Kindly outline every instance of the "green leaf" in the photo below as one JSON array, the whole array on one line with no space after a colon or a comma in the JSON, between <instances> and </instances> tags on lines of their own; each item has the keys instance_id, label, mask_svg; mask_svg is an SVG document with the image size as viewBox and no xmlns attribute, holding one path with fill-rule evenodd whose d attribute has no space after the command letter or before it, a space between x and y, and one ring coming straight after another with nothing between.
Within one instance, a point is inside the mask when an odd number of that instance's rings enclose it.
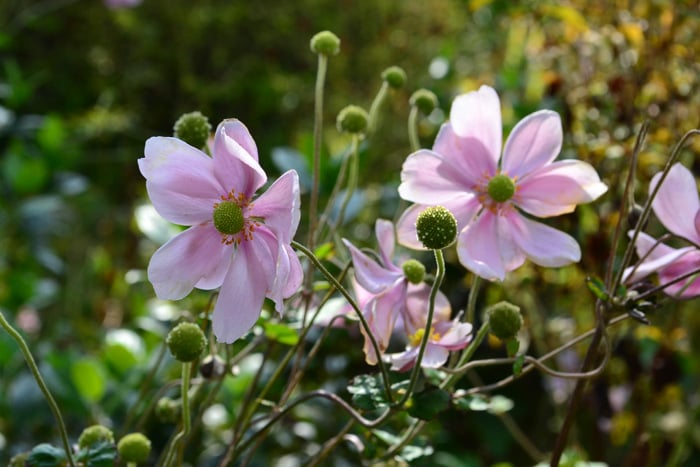
<instances>
[{"instance_id":1,"label":"green leaf","mask_svg":"<svg viewBox=\"0 0 700 467\"><path fill-rule=\"evenodd\" d=\"M333 255L334 251L334 244L331 242L327 242L315 248L314 255L321 261L330 259Z\"/></svg>"},{"instance_id":2,"label":"green leaf","mask_svg":"<svg viewBox=\"0 0 700 467\"><path fill-rule=\"evenodd\" d=\"M27 458L27 465L34 467L56 467L62 465L62 462L67 460L64 449L58 448L46 443L42 443L34 447Z\"/></svg>"},{"instance_id":3,"label":"green leaf","mask_svg":"<svg viewBox=\"0 0 700 467\"><path fill-rule=\"evenodd\" d=\"M495 395L490 398L488 412L495 415L499 415L509 411L515 406L512 400L503 396L499 395Z\"/></svg>"},{"instance_id":4,"label":"green leaf","mask_svg":"<svg viewBox=\"0 0 700 467\"><path fill-rule=\"evenodd\" d=\"M517 376L521 374L522 370L525 360L525 354L521 354L515 357L517 358L513 364L513 374Z\"/></svg>"},{"instance_id":5,"label":"green leaf","mask_svg":"<svg viewBox=\"0 0 700 467\"><path fill-rule=\"evenodd\" d=\"M286 324L279 323L264 322L264 329L266 337L282 344L291 346L296 345L299 341L299 336L297 331Z\"/></svg>"},{"instance_id":6,"label":"green leaf","mask_svg":"<svg viewBox=\"0 0 700 467\"><path fill-rule=\"evenodd\" d=\"M597 298L606 302L609 301L610 297L606 289L604 282L600 279L596 277L588 276L586 279L586 284L589 289Z\"/></svg>"},{"instance_id":7,"label":"green leaf","mask_svg":"<svg viewBox=\"0 0 700 467\"><path fill-rule=\"evenodd\" d=\"M485 396L476 394L458 398L453 401L456 407L464 410L475 411L484 411L488 410L490 406L488 400Z\"/></svg>"},{"instance_id":8,"label":"green leaf","mask_svg":"<svg viewBox=\"0 0 700 467\"><path fill-rule=\"evenodd\" d=\"M520 345L518 340L514 338L507 340L506 345L507 355L510 357L514 357L517 353L519 349Z\"/></svg>"},{"instance_id":9,"label":"green leaf","mask_svg":"<svg viewBox=\"0 0 700 467\"><path fill-rule=\"evenodd\" d=\"M373 410L385 408L389 405L385 395L385 391L379 378L373 375L360 375L355 377L347 388L352 396L353 403L359 408L365 410Z\"/></svg>"},{"instance_id":10,"label":"green leaf","mask_svg":"<svg viewBox=\"0 0 700 467\"><path fill-rule=\"evenodd\" d=\"M115 463L117 456L117 448L115 444L106 441L102 441L80 451L77 455L77 460L84 462L87 467L112 467Z\"/></svg>"},{"instance_id":11,"label":"green leaf","mask_svg":"<svg viewBox=\"0 0 700 467\"><path fill-rule=\"evenodd\" d=\"M83 358L73 363L71 370L71 378L81 396L88 402L94 403L100 400L104 394L105 390L105 373L103 368L99 361L93 358Z\"/></svg>"},{"instance_id":12,"label":"green leaf","mask_svg":"<svg viewBox=\"0 0 700 467\"><path fill-rule=\"evenodd\" d=\"M433 419L439 413L447 409L450 402L450 394L445 390L435 387L431 387L418 393L414 393L410 400L408 407L408 414L419 419L427 421Z\"/></svg>"}]
</instances>

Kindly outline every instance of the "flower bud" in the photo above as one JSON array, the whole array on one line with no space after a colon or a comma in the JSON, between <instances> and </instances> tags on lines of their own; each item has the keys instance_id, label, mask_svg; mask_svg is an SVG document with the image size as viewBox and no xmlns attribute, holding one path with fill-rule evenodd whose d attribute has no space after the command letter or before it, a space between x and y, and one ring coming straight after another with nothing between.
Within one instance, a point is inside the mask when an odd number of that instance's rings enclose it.
<instances>
[{"instance_id":1,"label":"flower bud","mask_svg":"<svg viewBox=\"0 0 700 467\"><path fill-rule=\"evenodd\" d=\"M124 436L118 443L117 448L120 456L126 463L136 463L145 462L149 457L151 449L151 442L147 437L140 433L132 433Z\"/></svg>"},{"instance_id":2,"label":"flower bud","mask_svg":"<svg viewBox=\"0 0 700 467\"><path fill-rule=\"evenodd\" d=\"M226 365L224 361L220 356L216 355L207 355L200 364L199 369L200 375L206 379L219 379L225 374L226 370Z\"/></svg>"},{"instance_id":3,"label":"flower bud","mask_svg":"<svg viewBox=\"0 0 700 467\"><path fill-rule=\"evenodd\" d=\"M505 301L501 301L491 306L487 310L487 314L491 331L498 338L504 340L511 339L516 336L523 324L523 320L519 307L510 303Z\"/></svg>"},{"instance_id":4,"label":"flower bud","mask_svg":"<svg viewBox=\"0 0 700 467\"><path fill-rule=\"evenodd\" d=\"M453 214L447 209L441 206L434 206L427 208L419 214L416 223L417 238L421 241L426 248L435 250L444 248L448 246L455 240L457 233L457 222Z\"/></svg>"},{"instance_id":5,"label":"flower bud","mask_svg":"<svg viewBox=\"0 0 700 467\"><path fill-rule=\"evenodd\" d=\"M79 438L78 443L80 449L87 448L101 442L114 443L114 436L112 431L106 427L101 425L94 425L84 429Z\"/></svg>"},{"instance_id":6,"label":"flower bud","mask_svg":"<svg viewBox=\"0 0 700 467\"><path fill-rule=\"evenodd\" d=\"M433 92L426 89L417 89L411 96L409 100L410 105L418 108L423 114L428 115L437 107L438 103L437 96Z\"/></svg>"},{"instance_id":7,"label":"flower bud","mask_svg":"<svg viewBox=\"0 0 700 467\"><path fill-rule=\"evenodd\" d=\"M410 259L403 263L402 267L404 275L409 282L413 284L419 284L423 281L425 274L425 265L414 259Z\"/></svg>"},{"instance_id":8,"label":"flower bud","mask_svg":"<svg viewBox=\"0 0 700 467\"><path fill-rule=\"evenodd\" d=\"M207 117L197 110L193 112L183 114L175 123L173 128L174 132L174 136L196 148L201 149L206 145L210 135L211 127Z\"/></svg>"},{"instance_id":9,"label":"flower bud","mask_svg":"<svg viewBox=\"0 0 700 467\"><path fill-rule=\"evenodd\" d=\"M325 30L318 33L313 36L310 42L310 47L312 52L329 56L338 54L340 50L340 40L333 32Z\"/></svg>"},{"instance_id":10,"label":"flower bud","mask_svg":"<svg viewBox=\"0 0 700 467\"><path fill-rule=\"evenodd\" d=\"M161 421L167 423L173 423L177 421L179 417L180 413L180 404L176 401L171 398L167 397L162 397L156 402L155 413L156 417Z\"/></svg>"},{"instance_id":11,"label":"flower bud","mask_svg":"<svg viewBox=\"0 0 700 467\"><path fill-rule=\"evenodd\" d=\"M337 116L337 127L339 131L354 134L364 133L368 127L369 116L367 112L359 106L349 105L342 109Z\"/></svg>"},{"instance_id":12,"label":"flower bud","mask_svg":"<svg viewBox=\"0 0 700 467\"><path fill-rule=\"evenodd\" d=\"M383 71L381 75L382 78L391 88L398 89L402 88L405 84L407 77L405 71L401 68L397 66L391 66Z\"/></svg>"},{"instance_id":13,"label":"flower bud","mask_svg":"<svg viewBox=\"0 0 700 467\"><path fill-rule=\"evenodd\" d=\"M181 322L169 332L166 341L172 355L180 362L190 362L195 360L200 356L206 345L206 341L205 336L201 329L196 324L187 322Z\"/></svg>"}]
</instances>

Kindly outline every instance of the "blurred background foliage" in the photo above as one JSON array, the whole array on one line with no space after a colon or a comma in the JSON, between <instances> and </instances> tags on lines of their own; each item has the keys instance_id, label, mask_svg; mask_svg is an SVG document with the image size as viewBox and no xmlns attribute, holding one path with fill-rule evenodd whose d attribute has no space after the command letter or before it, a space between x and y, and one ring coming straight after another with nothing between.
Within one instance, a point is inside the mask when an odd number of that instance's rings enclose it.
<instances>
[{"instance_id":1,"label":"blurred background foliage","mask_svg":"<svg viewBox=\"0 0 700 467\"><path fill-rule=\"evenodd\" d=\"M174 425L153 417L136 420L159 387L177 375L167 366L143 386L149 368L161 353L163 336L175 318L205 309L209 295L196 293L179 303L158 303L144 275L149 256L176 228L163 223L149 207L136 161L148 136L172 134L172 124L182 113L200 109L215 124L223 118L238 117L249 127L258 144L262 165L272 175L291 167L299 169L303 185L308 182L316 59L307 46L313 33L329 28L341 38L341 53L329 60L322 190L327 197L349 139L334 129L335 114L348 103L368 108L381 83L381 71L394 64L408 71L407 88L393 92L383 108L378 131L362 147L363 184L346 221L347 235L371 245L374 218L395 216L400 206L396 192L401 164L410 151L406 131L409 95L421 86L436 92L442 107L420 122L421 143L429 147L455 95L488 83L500 92L506 131L526 114L544 107L561 113L565 132L563 155L592 162L611 189L604 199L553 222L582 242L582 263L553 271L526 265L499 286L486 287L479 300L483 306L505 298L524 308L531 354L541 354L591 326L593 297L585 291L585 276L603 274L632 147L642 121L651 120L650 133L640 159L637 202L646 200L646 181L662 166L676 141L687 131L700 125L700 11L696 1L649 0L489 1L428 0L419 2L302 0L298 2L145 0L133 9L109 9L97 0L6 0L0 6L0 305L27 337L76 438L85 425L98 422L125 428L141 427L162 447ZM626 324L614 329L615 354L605 375L593 384L577 422L575 448L588 458L616 465L696 465L700 460L697 390L700 358L700 321L692 301L678 305L661 299L649 326ZM424 432L435 453L416 464L452 466L533 463L505 426L517 422L541 452L550 449L571 386L533 374L501 391L516 403L507 416L480 412L450 413L429 424ZM0 333L0 462L55 435L53 419L12 341ZM324 442L344 424L344 415L323 404L307 404L268 437L255 456L259 466L283 459L296 466L309 454L304 448ZM188 453L195 465L207 465L222 454L229 426L263 356L258 353L238 364L238 377L225 379L218 401L202 414L203 426L194 434L202 449ZM343 346L325 344L302 387L343 390L350 377L365 371L358 332L334 329ZM452 254L445 288L455 309L463 308L470 281ZM681 161L698 173L700 139L693 140ZM350 446L338 450L336 465L352 465L359 458ZM574 371L583 348L559 359L558 368ZM473 375L489 382L507 374L507 368ZM368 450L378 440L359 429L355 432ZM478 355L503 355L497 341ZM264 356L271 360L285 345L279 342ZM650 232L659 233L659 225L652 219Z\"/></svg>"}]
</instances>

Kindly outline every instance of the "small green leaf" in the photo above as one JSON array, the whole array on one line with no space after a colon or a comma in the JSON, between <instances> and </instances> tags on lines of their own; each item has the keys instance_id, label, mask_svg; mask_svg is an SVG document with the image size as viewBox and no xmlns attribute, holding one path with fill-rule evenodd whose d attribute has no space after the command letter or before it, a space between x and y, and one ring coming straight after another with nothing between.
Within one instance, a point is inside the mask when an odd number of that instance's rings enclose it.
<instances>
[{"instance_id":1,"label":"small green leaf","mask_svg":"<svg viewBox=\"0 0 700 467\"><path fill-rule=\"evenodd\" d=\"M464 410L477 411L484 411L488 410L490 406L488 400L485 396L476 394L458 398L454 400L454 404L459 408Z\"/></svg>"},{"instance_id":2,"label":"small green leaf","mask_svg":"<svg viewBox=\"0 0 700 467\"><path fill-rule=\"evenodd\" d=\"M409 415L422 420L431 420L438 414L448 408L450 401L450 394L446 391L433 386L425 390L418 393L414 393L409 402L408 411Z\"/></svg>"},{"instance_id":3,"label":"small green leaf","mask_svg":"<svg viewBox=\"0 0 700 467\"><path fill-rule=\"evenodd\" d=\"M95 444L78 452L76 459L85 463L86 467L110 467L114 466L117 455L117 448L115 444L104 441Z\"/></svg>"},{"instance_id":4,"label":"small green leaf","mask_svg":"<svg viewBox=\"0 0 700 467\"><path fill-rule=\"evenodd\" d=\"M522 370L525 360L525 354L522 354L517 356L515 361L513 364L513 374L517 376L521 374Z\"/></svg>"},{"instance_id":5,"label":"small green leaf","mask_svg":"<svg viewBox=\"0 0 700 467\"><path fill-rule=\"evenodd\" d=\"M509 411L515 406L512 400L503 396L495 395L490 398L488 412L495 415L499 415Z\"/></svg>"},{"instance_id":6,"label":"small green leaf","mask_svg":"<svg viewBox=\"0 0 700 467\"><path fill-rule=\"evenodd\" d=\"M34 447L27 458L27 465L34 467L56 467L62 464L66 459L65 450L58 448L46 443L42 443Z\"/></svg>"},{"instance_id":7,"label":"small green leaf","mask_svg":"<svg viewBox=\"0 0 700 467\"><path fill-rule=\"evenodd\" d=\"M389 405L385 395L385 391L377 377L372 375L360 375L353 379L347 389L352 395L353 403L359 408L365 410L373 410L385 408Z\"/></svg>"},{"instance_id":8,"label":"small green leaf","mask_svg":"<svg viewBox=\"0 0 700 467\"><path fill-rule=\"evenodd\" d=\"M590 291L599 299L606 302L609 301L610 297L606 289L604 282L600 279L596 277L588 276L586 279L586 284Z\"/></svg>"},{"instance_id":9,"label":"small green leaf","mask_svg":"<svg viewBox=\"0 0 700 467\"><path fill-rule=\"evenodd\" d=\"M265 322L264 325L265 335L270 339L285 345L294 346L299 342L299 336L296 330L293 329L286 324Z\"/></svg>"},{"instance_id":10,"label":"small green leaf","mask_svg":"<svg viewBox=\"0 0 700 467\"><path fill-rule=\"evenodd\" d=\"M518 340L514 338L510 339L506 342L506 347L507 353L509 357L514 357L517 353L519 349L520 345Z\"/></svg>"},{"instance_id":11,"label":"small green leaf","mask_svg":"<svg viewBox=\"0 0 700 467\"><path fill-rule=\"evenodd\" d=\"M89 402L93 403L99 401L105 393L105 377L104 370L99 361L93 358L83 358L74 362L71 368L71 378L78 391L83 398Z\"/></svg>"},{"instance_id":12,"label":"small green leaf","mask_svg":"<svg viewBox=\"0 0 700 467\"><path fill-rule=\"evenodd\" d=\"M330 259L333 255L334 251L334 244L331 242L327 242L317 247L314 252L314 255L321 261Z\"/></svg>"}]
</instances>

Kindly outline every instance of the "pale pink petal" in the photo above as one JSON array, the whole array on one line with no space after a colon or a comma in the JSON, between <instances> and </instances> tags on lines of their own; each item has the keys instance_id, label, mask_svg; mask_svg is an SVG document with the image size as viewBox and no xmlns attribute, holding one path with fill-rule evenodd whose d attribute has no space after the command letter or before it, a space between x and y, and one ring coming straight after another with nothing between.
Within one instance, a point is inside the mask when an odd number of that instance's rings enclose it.
<instances>
[{"instance_id":1,"label":"pale pink petal","mask_svg":"<svg viewBox=\"0 0 700 467\"><path fill-rule=\"evenodd\" d=\"M430 341L427 345L421 363L421 368L439 368L445 364L449 356L449 351L442 346Z\"/></svg>"},{"instance_id":2,"label":"pale pink petal","mask_svg":"<svg viewBox=\"0 0 700 467\"><path fill-rule=\"evenodd\" d=\"M238 120L232 119L221 122L216 130L213 150L214 174L226 191L235 190L236 194L241 193L250 199L253 195L265 182L267 178L265 173L258 162L257 150L254 142L247 128Z\"/></svg>"},{"instance_id":3,"label":"pale pink petal","mask_svg":"<svg viewBox=\"0 0 700 467\"><path fill-rule=\"evenodd\" d=\"M502 171L511 177L521 177L552 162L560 152L563 138L560 116L555 112L547 110L541 110L525 117L513 129L505 145L502 163Z\"/></svg>"},{"instance_id":4,"label":"pale pink petal","mask_svg":"<svg viewBox=\"0 0 700 467\"><path fill-rule=\"evenodd\" d=\"M303 276L298 258L291 248L282 242L265 226L255 231L253 240L248 242L258 258L270 258L272 268L271 275L268 279L268 288L265 295L274 302L276 311L281 314L284 312L283 300L296 290L301 283Z\"/></svg>"},{"instance_id":5,"label":"pale pink petal","mask_svg":"<svg viewBox=\"0 0 700 467\"><path fill-rule=\"evenodd\" d=\"M388 346L400 308L405 298L405 287L398 286L387 290L383 293L374 296L368 301L363 310L363 314L374 337L379 348L380 352L384 352ZM359 327L365 339L363 350L365 354L365 359L368 364L374 365L378 362L378 357L363 326Z\"/></svg>"},{"instance_id":6,"label":"pale pink petal","mask_svg":"<svg viewBox=\"0 0 700 467\"><path fill-rule=\"evenodd\" d=\"M268 189L255 200L249 212L250 216L262 218L264 225L277 235L283 243L290 243L298 227L300 216L300 196L298 176L296 171L290 170L281 175Z\"/></svg>"},{"instance_id":7,"label":"pale pink petal","mask_svg":"<svg viewBox=\"0 0 700 467\"><path fill-rule=\"evenodd\" d=\"M473 148L469 155L471 157L478 157L483 160L490 158L495 168L499 159L502 145L502 123L499 97L493 88L484 85L477 91L459 95L454 99L450 113L450 120L454 133L460 137L468 140L465 144Z\"/></svg>"},{"instance_id":8,"label":"pale pink petal","mask_svg":"<svg viewBox=\"0 0 700 467\"><path fill-rule=\"evenodd\" d=\"M698 190L695 179L692 173L680 163L676 163L671 167L656 196L652 203L654 212L664 226L671 232L677 235L688 239L696 243L700 243L700 234L695 225L696 216L700 208L700 200L698 196ZM649 191L652 192L662 176L660 172L651 179Z\"/></svg>"},{"instance_id":9,"label":"pale pink petal","mask_svg":"<svg viewBox=\"0 0 700 467\"><path fill-rule=\"evenodd\" d=\"M285 244L284 247L290 266L286 284L283 290L283 297L287 298L297 292L303 280L303 270L298 256L291 246Z\"/></svg>"},{"instance_id":10,"label":"pale pink petal","mask_svg":"<svg viewBox=\"0 0 700 467\"><path fill-rule=\"evenodd\" d=\"M517 206L529 213L539 217L550 217L572 212L578 204L588 203L596 199L607 191L607 186L601 182L597 173L591 165L581 161L567 160L550 164L534 171L517 183L517 190L514 201Z\"/></svg>"},{"instance_id":11,"label":"pale pink petal","mask_svg":"<svg viewBox=\"0 0 700 467\"><path fill-rule=\"evenodd\" d=\"M355 275L358 281L364 288L373 293L379 293L390 287L394 286L397 281L403 280L403 275L401 271L393 270L388 270L380 265L353 245L348 240L343 239L344 243L349 250L351 254Z\"/></svg>"},{"instance_id":12,"label":"pale pink petal","mask_svg":"<svg viewBox=\"0 0 700 467\"><path fill-rule=\"evenodd\" d=\"M384 219L378 219L375 224L375 233L377 238L379 251L384 267L391 270L399 271L400 269L393 264L392 260L395 244L395 239L394 226L392 222Z\"/></svg>"},{"instance_id":13,"label":"pale pink petal","mask_svg":"<svg viewBox=\"0 0 700 467\"><path fill-rule=\"evenodd\" d=\"M237 249L228 273L223 282L212 316L212 323L214 334L220 342L231 343L243 336L248 332L259 318L265 297L270 285L271 279L274 273L274 259L263 242L250 241L241 243Z\"/></svg>"},{"instance_id":14,"label":"pale pink petal","mask_svg":"<svg viewBox=\"0 0 700 467\"><path fill-rule=\"evenodd\" d=\"M196 286L208 289L219 287L230 262L230 256L233 251L233 247L221 243L221 234L210 224L205 224L192 227L174 237L158 249L151 258L148 268L148 277L154 288L157 296L162 299L170 299L175 300L183 298Z\"/></svg>"},{"instance_id":15,"label":"pale pink petal","mask_svg":"<svg viewBox=\"0 0 700 467\"><path fill-rule=\"evenodd\" d=\"M426 249L418 239L415 225L417 218L429 205L416 204L409 207L402 215L398 221L396 226L397 236L399 243L410 248L420 250ZM473 220L481 206L477 196L473 194L464 192L455 195L452 199L440 204L449 210L455 217L459 231L465 227Z\"/></svg>"},{"instance_id":16,"label":"pale pink petal","mask_svg":"<svg viewBox=\"0 0 700 467\"><path fill-rule=\"evenodd\" d=\"M225 192L214 175L212 158L176 138L166 137L152 137L147 140L145 146L145 157L138 160L140 171L147 180L147 190L152 203L160 215L168 221L182 225L195 225L212 219L213 206Z\"/></svg>"},{"instance_id":17,"label":"pale pink petal","mask_svg":"<svg viewBox=\"0 0 700 467\"><path fill-rule=\"evenodd\" d=\"M456 194L471 190L474 185L465 176L463 171L449 159L445 156L429 150L421 150L408 156L402 167L401 176L401 183L398 188L399 194L403 199L413 202L425 204L439 204L453 198Z\"/></svg>"},{"instance_id":18,"label":"pale pink petal","mask_svg":"<svg viewBox=\"0 0 700 467\"><path fill-rule=\"evenodd\" d=\"M551 267L559 267L581 260L581 250L575 239L565 233L541 223L533 221L514 211L506 216L513 240L529 259L540 266Z\"/></svg>"},{"instance_id":19,"label":"pale pink petal","mask_svg":"<svg viewBox=\"0 0 700 467\"><path fill-rule=\"evenodd\" d=\"M665 293L671 296L682 298L690 298L700 295L700 251L694 250L685 255L660 272L659 277L659 282L662 285L684 275L694 272L699 272L695 275L663 289Z\"/></svg>"},{"instance_id":20,"label":"pale pink petal","mask_svg":"<svg viewBox=\"0 0 700 467\"><path fill-rule=\"evenodd\" d=\"M435 330L440 336L439 340L435 344L452 351L461 349L467 346L470 341L473 328L470 323L464 323L456 320L454 321L449 321L436 323Z\"/></svg>"},{"instance_id":21,"label":"pale pink petal","mask_svg":"<svg viewBox=\"0 0 700 467\"><path fill-rule=\"evenodd\" d=\"M507 269L499 250L501 242L498 237L499 233L497 216L485 209L474 221L459 233L457 243L457 252L461 264L474 273L488 280L504 280Z\"/></svg>"},{"instance_id":22,"label":"pale pink petal","mask_svg":"<svg viewBox=\"0 0 700 467\"><path fill-rule=\"evenodd\" d=\"M412 335L419 329L425 327L429 308L429 302L431 290L431 286L425 283L417 284L413 284L409 283L407 287L406 303L401 317L404 324L405 331L407 335ZM449 320L451 315L451 308L448 298L439 290L436 296L433 318L433 323Z\"/></svg>"},{"instance_id":23,"label":"pale pink petal","mask_svg":"<svg viewBox=\"0 0 700 467\"><path fill-rule=\"evenodd\" d=\"M695 250L695 247L687 247L679 249L672 248L665 244L659 242L655 239L647 234L640 232L635 243L635 247L639 258L644 258L640 264L626 268L623 274L623 281L626 283L633 283L649 275L660 271L673 263L686 254ZM631 230L628 234L631 237L633 233Z\"/></svg>"},{"instance_id":24,"label":"pale pink petal","mask_svg":"<svg viewBox=\"0 0 700 467\"><path fill-rule=\"evenodd\" d=\"M391 369L397 371L406 371L413 367L415 363L419 351L419 347L409 347L406 351L399 353L389 355L390 360L392 364Z\"/></svg>"},{"instance_id":25,"label":"pale pink petal","mask_svg":"<svg viewBox=\"0 0 700 467\"><path fill-rule=\"evenodd\" d=\"M448 122L441 126L433 147L433 152L441 155L443 159L450 162L456 173L450 175L453 179L458 180L460 184L470 189L483 183L487 178L496 174L499 153L491 153L480 139L472 137L460 137L454 132L452 124ZM497 149L500 150L500 142Z\"/></svg>"}]
</instances>

